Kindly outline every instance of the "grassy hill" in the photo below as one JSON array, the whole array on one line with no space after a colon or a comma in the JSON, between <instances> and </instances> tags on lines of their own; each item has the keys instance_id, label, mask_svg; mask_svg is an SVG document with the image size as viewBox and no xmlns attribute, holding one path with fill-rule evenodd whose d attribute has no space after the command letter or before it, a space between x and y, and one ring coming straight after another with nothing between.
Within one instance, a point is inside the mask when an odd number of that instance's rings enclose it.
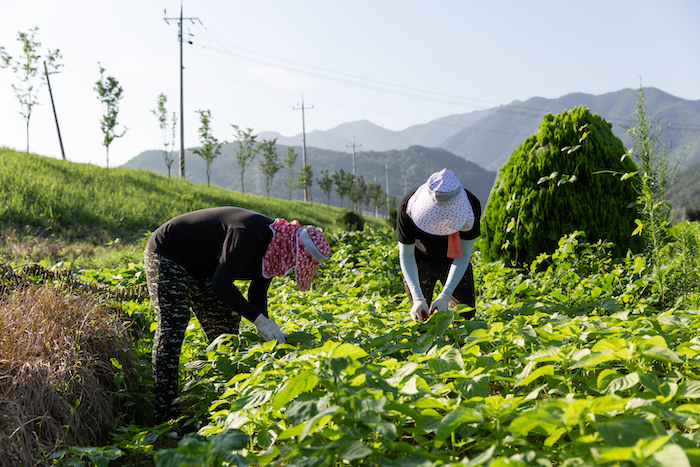
<instances>
[{"instance_id":1,"label":"grassy hill","mask_svg":"<svg viewBox=\"0 0 700 467\"><path fill-rule=\"evenodd\" d=\"M311 224L327 229L336 228L336 219L346 211L321 204L299 201L290 201L241 193L214 186L208 186L165 176L147 170L122 167L105 169L94 165L70 162L0 147L0 229L20 232L25 235L100 242L121 238L127 241L136 240L151 231L170 218L188 211L215 206L234 205L260 212L272 218L298 219L302 224ZM382 220L367 217L367 225L377 227L385 225Z\"/></svg>"}]
</instances>

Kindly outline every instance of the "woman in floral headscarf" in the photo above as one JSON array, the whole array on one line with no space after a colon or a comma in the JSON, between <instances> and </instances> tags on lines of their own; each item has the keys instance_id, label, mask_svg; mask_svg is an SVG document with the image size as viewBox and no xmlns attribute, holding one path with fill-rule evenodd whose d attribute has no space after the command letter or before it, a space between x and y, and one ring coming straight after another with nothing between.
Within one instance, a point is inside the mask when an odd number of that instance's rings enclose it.
<instances>
[{"instance_id":1,"label":"woman in floral headscarf","mask_svg":"<svg viewBox=\"0 0 700 467\"><path fill-rule=\"evenodd\" d=\"M177 417L179 410L174 402L177 395L179 356L190 314L190 306L210 342L223 333L238 334L241 315L253 323L264 341L274 340L284 344L286 336L275 322L268 318L267 303L267 291L272 277L285 275L294 268L296 281L300 290L307 292L318 265L331 256L330 246L322 231L312 226L302 227L298 221L288 222L283 219L273 219L246 209L234 207L218 207L199 210L178 216L166 222L151 235L144 254L144 259L149 293L157 316L157 323L152 354L155 398L155 423L159 424ZM233 282L238 279L250 280L247 300Z\"/></svg>"},{"instance_id":2,"label":"woman in floral headscarf","mask_svg":"<svg viewBox=\"0 0 700 467\"><path fill-rule=\"evenodd\" d=\"M400 253L400 263L405 286L411 305L410 316L413 321L426 320L436 311L447 309L458 304L468 305L472 309L461 314L465 319L474 317L476 300L472 268L470 262L473 245L480 232L481 207L477 198L463 187L458 178L447 168L431 175L426 183L409 191L399 203L397 218L397 237ZM442 293L432 302L434 286L439 279L443 285Z\"/></svg>"}]
</instances>

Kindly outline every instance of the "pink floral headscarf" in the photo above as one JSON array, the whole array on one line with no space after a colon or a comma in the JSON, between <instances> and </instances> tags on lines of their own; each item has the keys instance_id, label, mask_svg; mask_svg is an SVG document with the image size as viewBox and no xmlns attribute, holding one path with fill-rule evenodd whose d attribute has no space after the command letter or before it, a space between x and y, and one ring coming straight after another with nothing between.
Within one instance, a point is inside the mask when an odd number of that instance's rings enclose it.
<instances>
[{"instance_id":1,"label":"pink floral headscarf","mask_svg":"<svg viewBox=\"0 0 700 467\"><path fill-rule=\"evenodd\" d=\"M269 226L273 233L273 237L262 260L262 273L265 278L286 275L291 269L295 269L295 278L300 291L307 291L310 287L312 279L319 264L330 257L332 253L329 243L321 231L313 226L302 227L297 220L291 222L278 218Z\"/></svg>"}]
</instances>

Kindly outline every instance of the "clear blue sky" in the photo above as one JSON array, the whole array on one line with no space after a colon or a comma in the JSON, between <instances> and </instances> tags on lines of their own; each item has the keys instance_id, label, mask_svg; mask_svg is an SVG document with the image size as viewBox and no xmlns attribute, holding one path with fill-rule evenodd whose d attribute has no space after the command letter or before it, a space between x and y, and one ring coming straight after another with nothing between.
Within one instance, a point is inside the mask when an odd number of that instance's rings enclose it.
<instances>
[{"instance_id":1,"label":"clear blue sky","mask_svg":"<svg viewBox=\"0 0 700 467\"><path fill-rule=\"evenodd\" d=\"M365 120L397 131L449 115L482 110L535 97L556 98L575 91L597 95L628 88L655 87L682 99L700 100L700 2L693 0L538 1L404 0L300 0L184 0L184 16L199 19L185 22L186 39L193 43L184 46L185 120L185 146L198 146L199 109L211 111L214 136L221 140L234 140L233 124L259 131L276 131L288 137L302 133L300 103L304 96L306 131L331 129L342 123ZM169 111L179 111L179 50L177 22L163 20L179 16L180 0L29 0L4 2L0 27L0 45L13 56L21 55L16 35L38 25L42 53L48 48L62 51L62 73L50 77L68 160L106 165L99 122L103 113L93 87L99 76L98 62L125 87L118 121L130 129L110 146L110 166L121 165L144 150L162 148L162 136L153 113L159 93L167 94ZM11 85L19 83L11 69L0 69L0 145L21 149L26 147L25 128ZM53 157L61 157L47 86L43 86L30 121L30 151ZM335 133L339 139L350 141L354 135Z\"/></svg>"}]
</instances>

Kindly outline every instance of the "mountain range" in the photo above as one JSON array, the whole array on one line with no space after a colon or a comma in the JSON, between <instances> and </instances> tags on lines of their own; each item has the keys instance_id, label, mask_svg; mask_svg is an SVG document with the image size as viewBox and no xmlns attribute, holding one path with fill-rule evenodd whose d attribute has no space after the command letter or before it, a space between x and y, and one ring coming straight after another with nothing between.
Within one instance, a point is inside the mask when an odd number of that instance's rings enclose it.
<instances>
[{"instance_id":1,"label":"mountain range","mask_svg":"<svg viewBox=\"0 0 700 467\"><path fill-rule=\"evenodd\" d=\"M486 110L448 116L398 131L388 130L365 120L342 124L327 131L312 131L306 134L306 156L317 181L325 169L332 173L338 170L352 171L351 141L355 143L355 164L357 173L368 182L377 182L386 190L387 179L389 195L399 199L407 190L424 182L431 173L444 167L450 168L485 206L498 170L508 159L512 151L529 136L536 133L543 115L585 106L612 124L612 132L621 139L627 148L633 146L625 128L633 126L638 94L638 90L626 89L620 91L599 95L575 93L556 99L533 98ZM663 128L662 139L666 146L672 167L678 159L681 170L679 178L684 180L684 189L669 192L678 197L672 217L680 219L682 206L700 203L687 195L700 184L700 102L681 99L654 88L644 88L646 114ZM212 164L211 184L241 191L240 170L235 157L235 144L224 144L220 155ZM287 137L274 132L258 132L258 140L277 138L277 151L282 162L288 147L294 147L298 155L293 174L297 176L301 167L302 134ZM126 162L125 166L167 173L161 150L148 150ZM301 199L301 190L288 190L289 171L282 168L273 181L269 195L282 198ZM245 192L266 195L265 180L256 162L245 171ZM206 167L202 159L186 150L187 179L206 184ZM311 192L311 199L339 206L342 201L333 193L329 201L315 182ZM173 168L173 176L177 176L177 160Z\"/></svg>"},{"instance_id":2,"label":"mountain range","mask_svg":"<svg viewBox=\"0 0 700 467\"><path fill-rule=\"evenodd\" d=\"M414 145L444 149L468 160L488 170L497 171L508 159L513 150L529 136L536 133L543 116L549 113L557 114L578 106L585 106L612 124L613 133L620 138L628 149L632 144L631 138L626 135L625 127L631 127L630 118L634 118L637 102L637 90L625 89L620 91L597 95L574 93L555 99L535 97L522 102L518 101L491 109L447 116L427 123L412 126L400 131L388 130L364 120L340 125L327 131L311 131L306 134L306 145L317 148L348 152L348 145L353 140L365 151L401 150ZM671 143L675 152L685 150L681 165L685 168L700 162L700 101L691 101L678 98L655 88L643 88L647 114L653 119L659 118L659 122L665 129L662 135L669 150ZM278 133L265 131L259 134L260 138L268 139L277 138L278 144L296 146L302 144L302 134L286 137Z\"/></svg>"}]
</instances>

